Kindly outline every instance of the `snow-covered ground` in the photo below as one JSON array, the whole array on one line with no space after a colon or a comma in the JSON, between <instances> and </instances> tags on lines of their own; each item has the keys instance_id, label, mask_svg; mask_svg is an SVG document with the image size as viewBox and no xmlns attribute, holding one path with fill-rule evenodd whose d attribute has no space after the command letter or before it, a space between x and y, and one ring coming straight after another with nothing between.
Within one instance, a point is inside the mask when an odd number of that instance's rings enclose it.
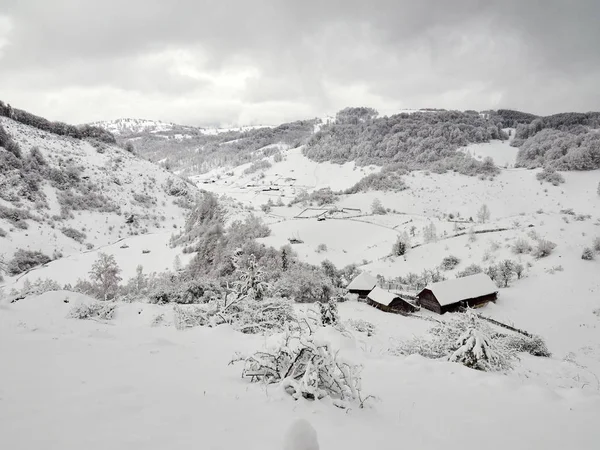
<instances>
[{"instance_id":1,"label":"snow-covered ground","mask_svg":"<svg viewBox=\"0 0 600 450\"><path fill-rule=\"evenodd\" d=\"M0 307L0 429L3 445L9 448L86 449L144 449L200 447L204 449L281 449L288 428L297 418L304 418L315 428L321 449L397 449L399 445L422 449L479 449L484 442L486 448L596 449L599 438L600 396L591 389L547 387L531 380L479 372L451 363L430 361L417 356L397 357L381 355L378 350L390 329L406 335L408 325L417 330L409 318L385 314L359 303L341 304L342 317L354 315L379 320L383 335L371 344L368 337L358 341L342 339L344 357L363 364L363 391L379 398L362 409L341 410L324 401L292 400L285 392L241 379L239 366L228 364L235 351L250 351L261 346L265 338L240 334L225 326L178 331L168 326L150 326L155 317L166 308L154 305L120 304L114 321L106 323L65 318L73 305L90 301L80 294L53 292Z\"/></svg>"},{"instance_id":2,"label":"snow-covered ground","mask_svg":"<svg viewBox=\"0 0 600 450\"><path fill-rule=\"evenodd\" d=\"M542 336L553 354L551 359L522 355L508 374L478 372L453 363L393 355L388 351L398 342L427 334L432 318L447 320L425 310L412 317L389 314L354 301L338 304L341 320L364 319L375 324L376 334L327 332L343 358L362 365L362 392L376 396L361 409L340 410L327 401L292 400L284 391L240 378L241 366L228 364L235 352L247 353L263 348L270 338L239 333L228 326L177 331L173 325L173 307L140 303L118 304L116 317L109 322L76 320L67 317L72 306L93 301L85 296L64 291L28 297L11 304L0 302L0 443L9 448L131 448L281 449L289 426L301 417L315 428L321 449L398 448L443 449L596 449L600 440L600 255L594 261L581 260L581 251L600 235L600 202L596 192L600 171L563 173L566 183L558 186L537 182L535 170L513 169L515 151L507 143L493 142L464 149L477 157L492 156L502 171L492 181L458 175L417 172L404 177L409 189L401 192L372 192L343 196L334 206L344 210L321 222L301 205L287 206L298 193L326 187L342 191L380 168L314 163L303 156L300 149L283 150L283 159L261 173L243 174L249 165L218 170L195 180L199 187L229 196L229 220L251 213L264 217L273 232L261 242L278 247L294 236L305 242L292 245L301 259L316 264L328 258L340 267L354 262L372 274L391 278L436 267L446 255L458 256L460 264L445 275L450 278L472 263L484 266L509 258L525 265L525 277L500 290L499 300L477 312ZM103 239L102 247L86 254L73 248L68 256L6 283L8 289L39 278L53 278L63 284L85 278L99 251L113 254L128 279L140 263L146 273L172 267L179 250L167 247L171 232L163 227L143 236L130 236L119 242ZM528 254L515 255L510 248L518 238L533 244L538 236L558 244L550 256L537 260ZM407 233L414 247L403 257L390 257L393 243L401 233ZM390 211L385 215L371 215L371 205L376 198ZM492 213L487 223L477 223L477 212L484 203ZM433 223L438 238L426 243L423 228ZM259 207L269 200L284 203L264 213ZM23 232L10 233L20 247L28 241ZM172 210L172 223L182 222L182 213ZM104 229L90 220L90 235ZM311 306L299 305L299 314Z\"/></svg>"}]
</instances>

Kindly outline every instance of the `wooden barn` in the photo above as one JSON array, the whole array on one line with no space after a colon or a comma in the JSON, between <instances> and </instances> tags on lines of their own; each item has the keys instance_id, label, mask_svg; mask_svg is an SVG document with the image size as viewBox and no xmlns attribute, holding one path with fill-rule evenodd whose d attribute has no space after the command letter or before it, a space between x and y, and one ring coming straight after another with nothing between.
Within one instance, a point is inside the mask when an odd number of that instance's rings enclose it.
<instances>
[{"instance_id":1,"label":"wooden barn","mask_svg":"<svg viewBox=\"0 0 600 450\"><path fill-rule=\"evenodd\" d=\"M418 308L414 305L403 299L397 294L385 290L378 287L376 287L367 295L367 303L383 311L404 314L415 312Z\"/></svg>"},{"instance_id":2,"label":"wooden barn","mask_svg":"<svg viewBox=\"0 0 600 450\"><path fill-rule=\"evenodd\" d=\"M431 284L417 294L417 304L422 307L437 313L441 314L460 310L466 307L477 308L497 299L498 288L487 274L481 273L461 278L453 279Z\"/></svg>"},{"instance_id":3,"label":"wooden barn","mask_svg":"<svg viewBox=\"0 0 600 450\"><path fill-rule=\"evenodd\" d=\"M368 273L367 272L363 272L353 279L347 287L348 291L353 294L358 294L359 299L366 299L368 294L376 287L377 283L377 279Z\"/></svg>"}]
</instances>

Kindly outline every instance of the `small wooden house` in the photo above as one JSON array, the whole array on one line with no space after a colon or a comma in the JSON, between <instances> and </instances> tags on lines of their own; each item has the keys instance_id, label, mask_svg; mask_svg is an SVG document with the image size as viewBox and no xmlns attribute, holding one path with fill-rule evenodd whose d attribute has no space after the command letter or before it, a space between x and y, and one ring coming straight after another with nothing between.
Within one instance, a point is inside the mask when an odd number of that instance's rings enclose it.
<instances>
[{"instance_id":1,"label":"small wooden house","mask_svg":"<svg viewBox=\"0 0 600 450\"><path fill-rule=\"evenodd\" d=\"M402 298L397 294L385 290L378 287L376 287L367 295L367 303L383 311L404 314L415 312L419 308Z\"/></svg>"},{"instance_id":2,"label":"small wooden house","mask_svg":"<svg viewBox=\"0 0 600 450\"><path fill-rule=\"evenodd\" d=\"M359 299L366 299L368 294L370 293L377 284L377 279L368 273L367 272L363 272L353 279L347 287L348 291L353 294L358 294Z\"/></svg>"},{"instance_id":3,"label":"small wooden house","mask_svg":"<svg viewBox=\"0 0 600 450\"><path fill-rule=\"evenodd\" d=\"M460 310L467 307L475 308L483 306L491 301L493 302L497 299L498 287L488 275L481 273L473 275L430 284L417 294L417 304L422 307L437 313L441 314Z\"/></svg>"}]
</instances>

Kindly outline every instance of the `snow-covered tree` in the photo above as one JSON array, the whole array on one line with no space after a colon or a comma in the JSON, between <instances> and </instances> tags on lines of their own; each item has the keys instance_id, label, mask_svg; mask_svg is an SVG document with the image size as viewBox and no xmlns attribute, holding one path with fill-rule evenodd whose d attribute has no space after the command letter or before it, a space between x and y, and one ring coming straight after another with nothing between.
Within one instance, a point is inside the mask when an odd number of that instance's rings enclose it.
<instances>
[{"instance_id":1,"label":"snow-covered tree","mask_svg":"<svg viewBox=\"0 0 600 450\"><path fill-rule=\"evenodd\" d=\"M377 215L385 215L387 212L381 201L377 198L375 198L372 203L371 207L372 211L372 214Z\"/></svg>"},{"instance_id":2,"label":"snow-covered tree","mask_svg":"<svg viewBox=\"0 0 600 450\"><path fill-rule=\"evenodd\" d=\"M100 296L104 301L114 297L118 290L118 286L121 279L119 275L121 271L117 264L113 255L109 255L104 253L100 253L97 260L94 263L90 272L90 279L94 282Z\"/></svg>"},{"instance_id":3,"label":"snow-covered tree","mask_svg":"<svg viewBox=\"0 0 600 450\"><path fill-rule=\"evenodd\" d=\"M435 242L437 239L437 233L436 228L433 222L431 222L426 226L424 227L423 231L424 239L426 243Z\"/></svg>"},{"instance_id":4,"label":"snow-covered tree","mask_svg":"<svg viewBox=\"0 0 600 450\"><path fill-rule=\"evenodd\" d=\"M487 371L507 368L508 364L495 347L489 337L474 327L472 327L462 334L456 342L458 348L448 357L448 361L461 363L467 367L478 370Z\"/></svg>"},{"instance_id":5,"label":"snow-covered tree","mask_svg":"<svg viewBox=\"0 0 600 450\"><path fill-rule=\"evenodd\" d=\"M477 217L480 223L483 223L488 222L491 216L490 211L487 205L483 204L479 210L478 209Z\"/></svg>"},{"instance_id":6,"label":"snow-covered tree","mask_svg":"<svg viewBox=\"0 0 600 450\"><path fill-rule=\"evenodd\" d=\"M319 309L320 316L320 320L323 326L332 325L336 325L339 321L339 317L338 312L337 303L335 299L331 299L325 303L317 302Z\"/></svg>"},{"instance_id":7,"label":"snow-covered tree","mask_svg":"<svg viewBox=\"0 0 600 450\"><path fill-rule=\"evenodd\" d=\"M238 294L242 297L246 296L251 299L258 300L262 299L269 287L269 285L265 280L265 275L264 271L256 262L255 254L251 254L247 260L247 267L238 269L239 273L240 273L238 281L236 283L236 287Z\"/></svg>"}]
</instances>

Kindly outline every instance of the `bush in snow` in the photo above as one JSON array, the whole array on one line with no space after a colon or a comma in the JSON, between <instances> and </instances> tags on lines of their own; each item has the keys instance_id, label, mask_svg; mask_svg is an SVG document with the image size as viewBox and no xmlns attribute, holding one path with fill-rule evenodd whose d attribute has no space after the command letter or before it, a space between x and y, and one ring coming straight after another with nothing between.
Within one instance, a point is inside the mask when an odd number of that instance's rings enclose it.
<instances>
[{"instance_id":1,"label":"bush in snow","mask_svg":"<svg viewBox=\"0 0 600 450\"><path fill-rule=\"evenodd\" d=\"M43 279L39 278L33 282L33 283L26 279L23 284L22 288L20 290L12 289L11 296L25 297L31 295L40 295L46 292L62 290L63 288L56 281L49 279ZM1 267L0 268L0 274L1 272Z\"/></svg>"},{"instance_id":2,"label":"bush in snow","mask_svg":"<svg viewBox=\"0 0 600 450\"><path fill-rule=\"evenodd\" d=\"M389 351L393 354L400 354L405 355L416 354L433 359L449 359L455 362L461 362L470 367L482 370L504 370L510 368L510 362L513 353L504 344L505 335L494 333L490 326L470 310L463 314L458 314L447 321L439 321L430 330L430 336L426 338L416 337L409 341L401 342ZM482 350L483 345L487 348Z\"/></svg>"},{"instance_id":3,"label":"bush in snow","mask_svg":"<svg viewBox=\"0 0 600 450\"><path fill-rule=\"evenodd\" d=\"M109 320L114 317L116 306L114 303L101 302L93 302L95 303L77 305L71 308L69 312L69 317L79 319L94 319Z\"/></svg>"},{"instance_id":4,"label":"bush in snow","mask_svg":"<svg viewBox=\"0 0 600 450\"><path fill-rule=\"evenodd\" d=\"M441 264L440 263L440 268L445 271L453 270L460 262L460 260L457 256L449 255L451 256L444 257Z\"/></svg>"},{"instance_id":5,"label":"bush in snow","mask_svg":"<svg viewBox=\"0 0 600 450\"><path fill-rule=\"evenodd\" d=\"M328 248L326 244L322 243L318 245L316 251L318 253L327 252L328 250Z\"/></svg>"},{"instance_id":6,"label":"bush in snow","mask_svg":"<svg viewBox=\"0 0 600 450\"><path fill-rule=\"evenodd\" d=\"M513 253L518 254L522 254L529 253L532 251L532 247L527 240L523 238L519 238L513 243L512 248Z\"/></svg>"},{"instance_id":7,"label":"bush in snow","mask_svg":"<svg viewBox=\"0 0 600 450\"><path fill-rule=\"evenodd\" d=\"M532 254L534 257L539 259L550 255L556 246L556 244L548 240L540 239L537 245Z\"/></svg>"},{"instance_id":8,"label":"bush in snow","mask_svg":"<svg viewBox=\"0 0 600 450\"><path fill-rule=\"evenodd\" d=\"M338 312L337 303L335 299L330 299L327 303L316 302L319 309L320 317L320 321L323 326L336 325L339 321L339 316Z\"/></svg>"},{"instance_id":9,"label":"bush in snow","mask_svg":"<svg viewBox=\"0 0 600 450\"><path fill-rule=\"evenodd\" d=\"M376 199L374 199L371 206L372 212L372 214L377 215L383 215L387 214L387 212L385 208L381 202L377 197Z\"/></svg>"},{"instance_id":10,"label":"bush in snow","mask_svg":"<svg viewBox=\"0 0 600 450\"><path fill-rule=\"evenodd\" d=\"M507 359L503 356L501 351L497 349L491 339L481 331L473 326L463 333L458 339L455 344L457 348L449 355L448 360L452 362L457 362L470 368L483 371L502 370L508 369L511 367Z\"/></svg>"},{"instance_id":11,"label":"bush in snow","mask_svg":"<svg viewBox=\"0 0 600 450\"><path fill-rule=\"evenodd\" d=\"M592 247L595 252L600 252L600 237L596 237L593 241Z\"/></svg>"},{"instance_id":12,"label":"bush in snow","mask_svg":"<svg viewBox=\"0 0 600 450\"><path fill-rule=\"evenodd\" d=\"M581 257L584 260L593 260L594 258L594 253L592 249L588 247L585 247L583 251Z\"/></svg>"},{"instance_id":13,"label":"bush in snow","mask_svg":"<svg viewBox=\"0 0 600 450\"><path fill-rule=\"evenodd\" d=\"M536 179L540 181L546 181L550 183L555 186L565 182L565 178L554 169L549 167L545 167L542 172L541 172L536 175Z\"/></svg>"},{"instance_id":14,"label":"bush in snow","mask_svg":"<svg viewBox=\"0 0 600 450\"><path fill-rule=\"evenodd\" d=\"M525 352L537 357L550 357L551 355L543 339L539 336L527 336L519 334L505 336L505 344L508 349L518 352Z\"/></svg>"},{"instance_id":15,"label":"bush in snow","mask_svg":"<svg viewBox=\"0 0 600 450\"><path fill-rule=\"evenodd\" d=\"M254 381L261 381L268 384L278 383L283 389L295 399L305 398L312 400L319 400L327 397L331 398L336 406L344 408L349 406L350 402L358 402L361 406L364 401L361 396L360 385L360 367L342 359L329 342L318 338L310 332L298 327L288 327L279 337L279 341L269 349L257 352L247 358L237 357L231 362L244 361L244 367L242 375L249 377Z\"/></svg>"},{"instance_id":16,"label":"bush in snow","mask_svg":"<svg viewBox=\"0 0 600 450\"><path fill-rule=\"evenodd\" d=\"M463 270L456 273L456 277L459 278L468 276L483 272L483 270L479 265L475 264L472 264L468 266Z\"/></svg>"},{"instance_id":17,"label":"bush in snow","mask_svg":"<svg viewBox=\"0 0 600 450\"><path fill-rule=\"evenodd\" d=\"M12 260L9 261L7 265L7 272L13 276L27 271L39 265L46 264L51 261L50 257L38 251L34 251L19 249L14 254Z\"/></svg>"},{"instance_id":18,"label":"bush in snow","mask_svg":"<svg viewBox=\"0 0 600 450\"><path fill-rule=\"evenodd\" d=\"M375 332L376 328L374 324L363 319L349 319L344 322L347 327L361 333L366 333L368 337L376 333Z\"/></svg>"},{"instance_id":19,"label":"bush in snow","mask_svg":"<svg viewBox=\"0 0 600 450\"><path fill-rule=\"evenodd\" d=\"M60 230L64 235L80 243L83 243L87 236L84 232L82 232L70 227L64 227Z\"/></svg>"},{"instance_id":20,"label":"bush in snow","mask_svg":"<svg viewBox=\"0 0 600 450\"><path fill-rule=\"evenodd\" d=\"M405 255L410 247L409 238L406 232L405 232L398 236L398 237L392 248L392 255L397 256L401 256Z\"/></svg>"}]
</instances>

